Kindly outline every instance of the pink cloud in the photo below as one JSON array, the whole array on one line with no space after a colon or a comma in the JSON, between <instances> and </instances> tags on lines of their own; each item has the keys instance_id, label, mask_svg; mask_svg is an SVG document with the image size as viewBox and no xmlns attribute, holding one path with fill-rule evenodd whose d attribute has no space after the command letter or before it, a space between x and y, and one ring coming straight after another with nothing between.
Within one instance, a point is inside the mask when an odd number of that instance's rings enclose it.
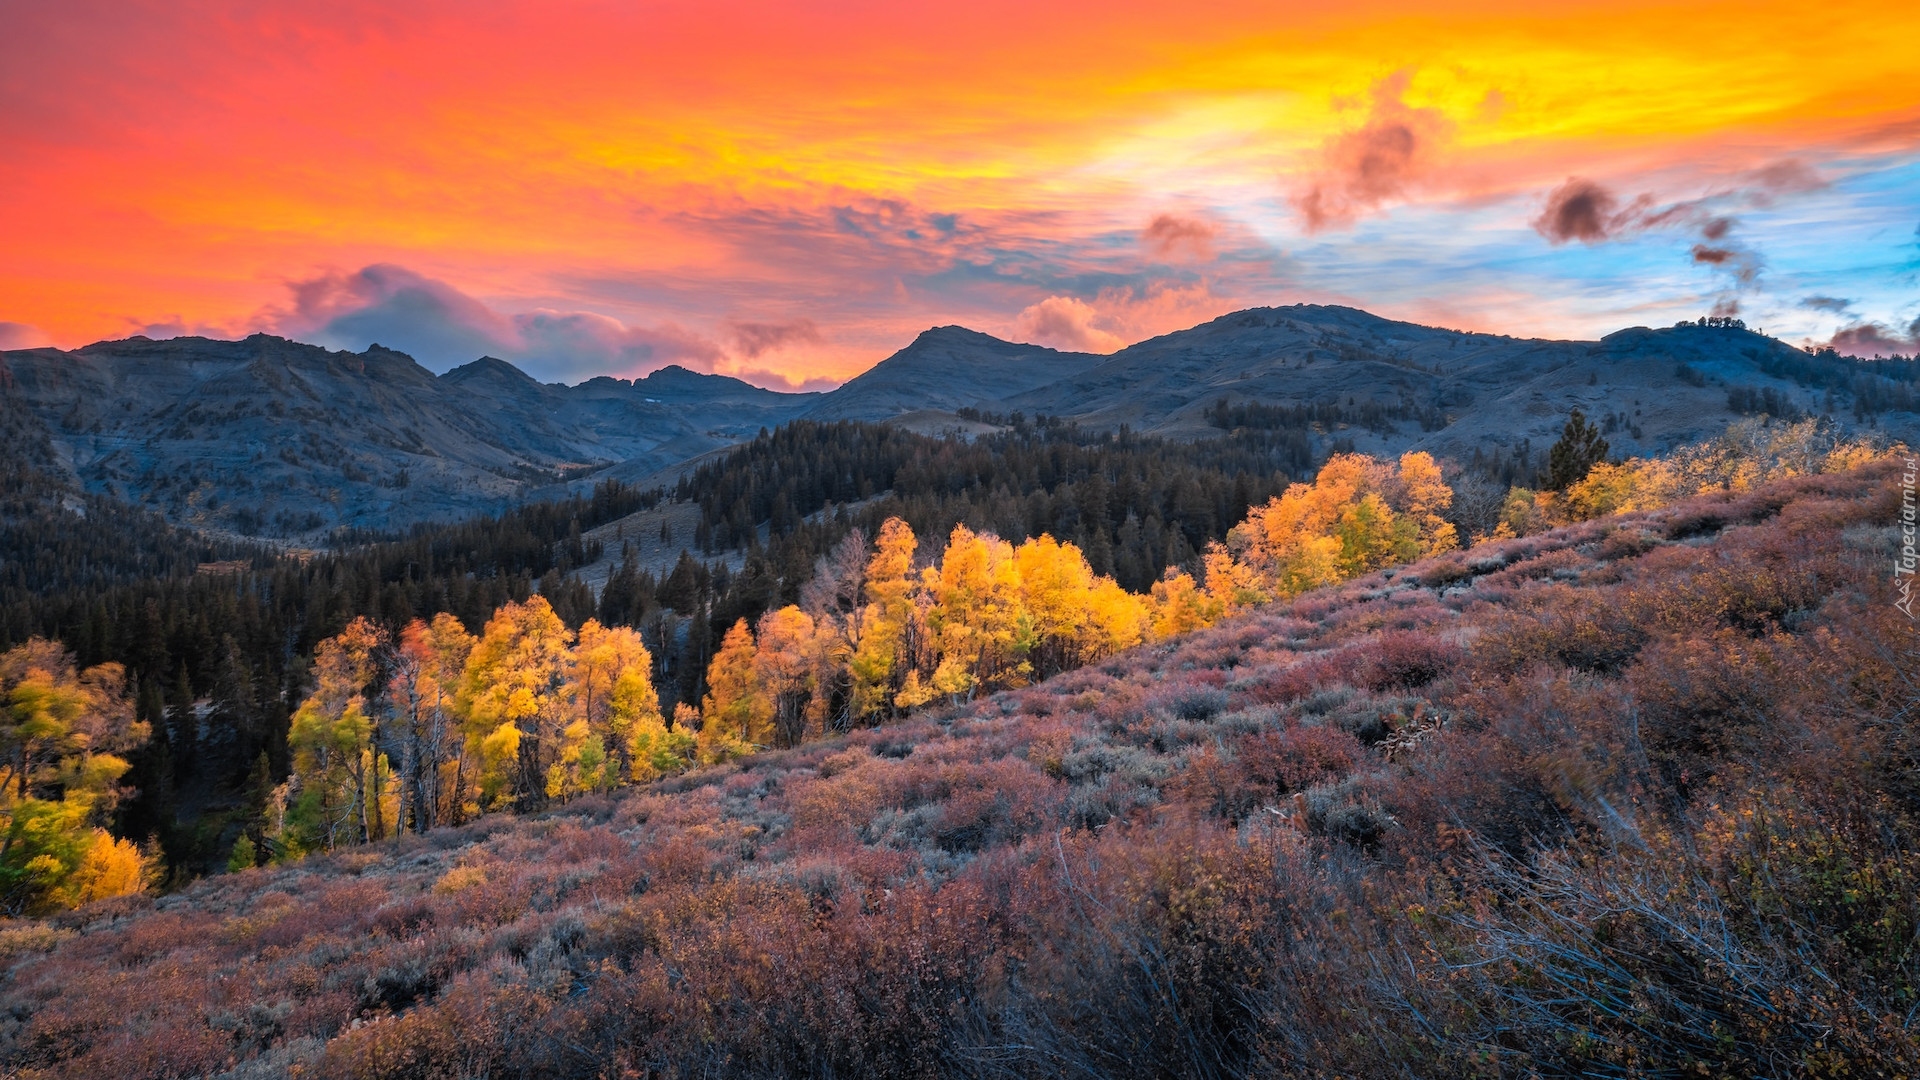
<instances>
[{"instance_id":1,"label":"pink cloud","mask_svg":"<svg viewBox=\"0 0 1920 1080\"><path fill-rule=\"evenodd\" d=\"M1018 333L1027 341L1065 350L1098 353L1111 353L1127 343L1118 336L1097 326L1101 316L1092 306L1077 298L1061 296L1051 296L1023 310L1017 318Z\"/></svg>"},{"instance_id":2,"label":"pink cloud","mask_svg":"<svg viewBox=\"0 0 1920 1080\"><path fill-rule=\"evenodd\" d=\"M1199 261L1211 261L1214 257L1213 243L1216 235L1214 226L1203 220L1169 214L1159 214L1141 234L1141 241L1144 248L1156 257L1169 258L1184 256Z\"/></svg>"},{"instance_id":3,"label":"pink cloud","mask_svg":"<svg viewBox=\"0 0 1920 1080\"><path fill-rule=\"evenodd\" d=\"M1438 169L1439 158L1452 135L1454 125L1436 109L1411 107L1402 100L1412 73L1402 70L1374 85L1368 118L1360 128L1332 138L1322 149L1323 163L1305 188L1295 193L1290 200L1310 232L1350 223L1394 200L1403 198Z\"/></svg>"},{"instance_id":4,"label":"pink cloud","mask_svg":"<svg viewBox=\"0 0 1920 1080\"><path fill-rule=\"evenodd\" d=\"M15 322L0 321L0 350L24 349L44 347L53 343L51 339L36 327L26 324Z\"/></svg>"},{"instance_id":5,"label":"pink cloud","mask_svg":"<svg viewBox=\"0 0 1920 1080\"><path fill-rule=\"evenodd\" d=\"M431 367L445 368L489 354L516 362L540 378L577 379L605 373L641 374L672 362L709 372L726 359L726 352L711 340L672 324L638 328L599 313L540 309L509 315L445 283L393 264L374 264L352 273L331 272L288 284L293 296L292 308L269 308L258 320L274 332L339 348L360 349L376 343L405 352Z\"/></svg>"}]
</instances>

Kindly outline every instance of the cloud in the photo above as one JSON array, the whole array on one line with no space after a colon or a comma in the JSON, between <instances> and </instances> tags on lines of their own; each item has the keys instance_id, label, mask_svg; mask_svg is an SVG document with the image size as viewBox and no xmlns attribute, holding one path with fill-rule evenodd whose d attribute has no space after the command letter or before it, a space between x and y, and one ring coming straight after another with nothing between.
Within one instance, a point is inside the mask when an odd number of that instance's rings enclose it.
<instances>
[{"instance_id":1,"label":"cloud","mask_svg":"<svg viewBox=\"0 0 1920 1080\"><path fill-rule=\"evenodd\" d=\"M1799 306L1807 309L1838 314L1844 313L1852 309L1853 301L1848 299L1817 295L1813 295L1804 298L1799 302Z\"/></svg>"},{"instance_id":2,"label":"cloud","mask_svg":"<svg viewBox=\"0 0 1920 1080\"><path fill-rule=\"evenodd\" d=\"M1410 107L1402 100L1412 73L1402 70L1374 85L1368 119L1359 129L1331 138L1322 150L1323 163L1308 185L1289 199L1310 232L1349 223L1393 200L1404 196L1437 168L1439 154L1451 138L1453 126L1438 109Z\"/></svg>"},{"instance_id":3,"label":"cloud","mask_svg":"<svg viewBox=\"0 0 1920 1080\"><path fill-rule=\"evenodd\" d=\"M1100 316L1094 307L1077 298L1061 296L1051 296L1023 310L1016 319L1019 334L1028 341L1064 350L1101 353L1110 353L1126 344L1120 337L1095 325Z\"/></svg>"},{"instance_id":4,"label":"cloud","mask_svg":"<svg viewBox=\"0 0 1920 1080\"><path fill-rule=\"evenodd\" d=\"M1143 232L1140 238L1143 247L1158 258L1172 258L1184 254L1198 261L1211 261L1214 257L1213 243L1216 233L1214 226L1203 220L1160 213Z\"/></svg>"},{"instance_id":5,"label":"cloud","mask_svg":"<svg viewBox=\"0 0 1920 1080\"><path fill-rule=\"evenodd\" d=\"M406 352L431 367L453 366L487 354L519 353L523 338L511 320L453 287L397 265L375 263L356 272L327 274L290 284L295 309L277 322L276 328L332 347L358 349L377 343Z\"/></svg>"},{"instance_id":6,"label":"cloud","mask_svg":"<svg viewBox=\"0 0 1920 1080\"><path fill-rule=\"evenodd\" d=\"M1020 311L1011 330L1012 337L1058 348L1106 354L1137 341L1193 326L1245 305L1244 300L1215 295L1207 281L1173 282L1161 280L1135 286L1113 286L1100 289L1091 301L1063 295L1053 295Z\"/></svg>"},{"instance_id":7,"label":"cloud","mask_svg":"<svg viewBox=\"0 0 1920 1080\"><path fill-rule=\"evenodd\" d=\"M1690 246L1690 262L1730 274L1734 290L1749 288L1757 281L1766 263L1758 251L1729 238L1739 219L1723 209L1769 205L1776 192L1812 190L1825 183L1804 163L1789 160L1746 174L1747 186L1663 205L1650 194L1643 193L1628 201L1597 181L1573 176L1548 192L1542 209L1530 225L1553 245L1577 241L1591 246L1658 229L1671 228L1697 232L1700 241ZM1722 297L1717 305L1737 305L1730 295Z\"/></svg>"},{"instance_id":8,"label":"cloud","mask_svg":"<svg viewBox=\"0 0 1920 1080\"><path fill-rule=\"evenodd\" d=\"M796 379L792 374L759 367L748 367L729 370L726 374L758 386L790 392L821 392L831 390L840 385L845 380L820 376Z\"/></svg>"},{"instance_id":9,"label":"cloud","mask_svg":"<svg viewBox=\"0 0 1920 1080\"><path fill-rule=\"evenodd\" d=\"M767 352L777 351L793 344L818 344L824 341L816 325L809 319L802 318L782 323L736 321L728 323L737 353L746 358L756 358Z\"/></svg>"},{"instance_id":10,"label":"cloud","mask_svg":"<svg viewBox=\"0 0 1920 1080\"><path fill-rule=\"evenodd\" d=\"M1863 321L1844 328L1835 333L1828 345L1841 354L1865 357L1920 354L1920 318L1916 318L1908 327L1904 336L1880 323Z\"/></svg>"},{"instance_id":11,"label":"cloud","mask_svg":"<svg viewBox=\"0 0 1920 1080\"><path fill-rule=\"evenodd\" d=\"M374 264L352 273L330 273L290 283L293 307L262 312L262 319L274 332L338 348L361 349L376 343L405 352L432 368L443 369L490 354L523 365L536 377L574 379L613 372L638 374L675 362L709 371L726 355L716 344L677 326L635 327L599 313L542 309L506 315L449 285L395 264Z\"/></svg>"},{"instance_id":12,"label":"cloud","mask_svg":"<svg viewBox=\"0 0 1920 1080\"><path fill-rule=\"evenodd\" d=\"M1663 206L1652 194L1642 193L1629 201L1594 180L1572 176L1548 193L1542 210L1530 224L1553 245L1577 240L1591 245L1665 227L1696 229L1705 241L1722 241L1739 220L1725 211L1769 207L1779 195L1808 193L1829 185L1812 167L1797 159L1786 159L1743 174L1739 184L1698 198L1675 201ZM1695 261L1725 261L1708 258Z\"/></svg>"},{"instance_id":13,"label":"cloud","mask_svg":"<svg viewBox=\"0 0 1920 1080\"><path fill-rule=\"evenodd\" d=\"M1826 189L1831 182L1820 175L1812 166L1799 159L1785 159L1749 172L1747 176L1755 190L1769 194L1801 194Z\"/></svg>"},{"instance_id":14,"label":"cloud","mask_svg":"<svg viewBox=\"0 0 1920 1080\"><path fill-rule=\"evenodd\" d=\"M1559 244L1574 240L1592 244L1612 238L1618 229L1622 217L1617 196L1596 182L1573 176L1549 193L1544 209L1532 222L1533 228L1552 243Z\"/></svg>"},{"instance_id":15,"label":"cloud","mask_svg":"<svg viewBox=\"0 0 1920 1080\"><path fill-rule=\"evenodd\" d=\"M16 322L0 321L0 350L23 349L45 347L52 343L50 338L34 326Z\"/></svg>"}]
</instances>

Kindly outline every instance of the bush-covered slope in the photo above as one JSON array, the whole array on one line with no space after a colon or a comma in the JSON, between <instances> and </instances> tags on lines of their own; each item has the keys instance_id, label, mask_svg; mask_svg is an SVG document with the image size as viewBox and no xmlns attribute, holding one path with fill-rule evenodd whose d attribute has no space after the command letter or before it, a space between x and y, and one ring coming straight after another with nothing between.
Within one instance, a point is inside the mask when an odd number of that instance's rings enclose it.
<instances>
[{"instance_id":1,"label":"bush-covered slope","mask_svg":"<svg viewBox=\"0 0 1920 1080\"><path fill-rule=\"evenodd\" d=\"M385 847L216 878L169 897L119 900L0 930L0 1070L23 1076L317 1075L321 1076L906 1075L1911 1075L1916 1067L1916 931L1912 620L1893 606L1901 477L1886 463L1489 544L1319 592L1018 691L523 819L492 818Z\"/></svg>"}]
</instances>

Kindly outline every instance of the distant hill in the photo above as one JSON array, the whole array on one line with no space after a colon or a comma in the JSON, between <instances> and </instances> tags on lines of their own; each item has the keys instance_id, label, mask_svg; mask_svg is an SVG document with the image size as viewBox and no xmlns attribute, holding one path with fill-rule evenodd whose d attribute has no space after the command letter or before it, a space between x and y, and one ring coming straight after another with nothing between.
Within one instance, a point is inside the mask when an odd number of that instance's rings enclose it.
<instances>
[{"instance_id":1,"label":"distant hill","mask_svg":"<svg viewBox=\"0 0 1920 1080\"><path fill-rule=\"evenodd\" d=\"M811 419L878 421L925 410L953 411L963 408L994 408L1017 395L1053 385L1101 365L1106 358L1094 354L1062 352L1040 346L1017 344L957 326L945 326L926 330L915 341L824 397L806 413Z\"/></svg>"},{"instance_id":2,"label":"distant hill","mask_svg":"<svg viewBox=\"0 0 1920 1080\"><path fill-rule=\"evenodd\" d=\"M1617 417L1607 434L1615 454L1654 453L1713 435L1738 416L1729 405L1729 388L1772 389L1784 408L1816 415L1829 408L1826 390L1865 373L1906 408L1881 419L1908 439L1920 423L1912 411L1911 371L1892 381L1870 377L1895 370L1835 358L1822 365L1798 348L1744 329L1699 326L1622 330L1596 342L1529 339L1438 329L1389 320L1347 307L1299 305L1238 311L1192 328L1138 343L1056 381L1006 395L989 408L1064 416L1097 428L1129 427L1141 431L1188 438L1217 432L1205 413L1220 400L1278 405L1328 403L1402 406L1406 419L1383 431L1355 427L1336 433L1363 451L1394 453L1414 447L1456 458L1529 440L1537 451L1550 444L1573 406L1599 421ZM1843 389L1831 407L1852 410L1852 396Z\"/></svg>"},{"instance_id":3,"label":"distant hill","mask_svg":"<svg viewBox=\"0 0 1920 1080\"><path fill-rule=\"evenodd\" d=\"M57 465L76 487L158 509L178 523L249 535L312 538L341 526L381 529L487 511L557 490L565 481L623 463L654 470L752 435L805 409L818 395L777 394L732 379L669 368L638 381L598 378L574 387L541 384L505 361L485 357L436 377L405 354L375 346L361 353L340 352L257 334L239 342L190 338L105 342L68 352L48 348L0 353L0 385L18 422L9 427L9 447L50 444Z\"/></svg>"},{"instance_id":4,"label":"distant hill","mask_svg":"<svg viewBox=\"0 0 1920 1080\"><path fill-rule=\"evenodd\" d=\"M485 357L436 377L403 354L375 346L362 353L337 352L259 334L238 342L191 338L105 342L70 352L45 349L0 353L0 388L12 411L7 445L55 456L75 487L156 509L179 525L315 542L340 525L383 529L499 508L589 477L653 483L676 476L682 464L792 419L898 421L920 431L977 430L956 413L1056 415L1095 429L1127 428L1177 438L1207 437L1235 424L1302 424L1298 409L1312 407L1315 452L1344 447L1385 455L1416 447L1464 461L1477 454L1512 460L1542 453L1574 406L1603 424L1614 455L1653 453L1715 434L1744 411L1835 416L1844 423L1873 423L1908 441L1920 441L1912 365L1817 357L1762 335L1731 327L1627 328L1596 342L1528 339L1423 327L1340 306L1298 305L1244 310L1104 356L1009 342L957 326L937 327L829 394L785 394L672 366L635 381L602 377L574 386L541 384L505 361ZM1219 402L1255 409L1217 413Z\"/></svg>"}]
</instances>

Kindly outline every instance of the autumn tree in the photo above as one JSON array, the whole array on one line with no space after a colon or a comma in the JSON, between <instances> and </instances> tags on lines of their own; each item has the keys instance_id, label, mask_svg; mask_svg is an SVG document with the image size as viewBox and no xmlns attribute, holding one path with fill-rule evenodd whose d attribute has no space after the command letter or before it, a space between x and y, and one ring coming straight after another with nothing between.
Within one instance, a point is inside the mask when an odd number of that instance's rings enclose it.
<instances>
[{"instance_id":1,"label":"autumn tree","mask_svg":"<svg viewBox=\"0 0 1920 1080\"><path fill-rule=\"evenodd\" d=\"M535 595L523 603L504 604L487 623L463 670L459 703L465 715L468 752L478 760L481 809L489 809L507 800L524 809L547 801L552 769L559 759L569 718L566 702L573 636L544 597Z\"/></svg>"},{"instance_id":2,"label":"autumn tree","mask_svg":"<svg viewBox=\"0 0 1920 1080\"><path fill-rule=\"evenodd\" d=\"M652 657L637 631L627 627L605 627L590 618L581 628L573 653L566 693L573 711L562 752L566 775L562 785L567 793L608 788L632 780L638 775L645 777L660 771L653 757L662 750L666 727L651 679Z\"/></svg>"},{"instance_id":3,"label":"autumn tree","mask_svg":"<svg viewBox=\"0 0 1920 1080\"><path fill-rule=\"evenodd\" d=\"M759 622L754 655L754 681L770 712L771 733L774 741L781 746L795 746L806 737L810 704L815 688L816 626L813 619L798 607L790 605L765 614Z\"/></svg>"},{"instance_id":4,"label":"autumn tree","mask_svg":"<svg viewBox=\"0 0 1920 1080\"><path fill-rule=\"evenodd\" d=\"M148 740L150 726L135 720L123 669L113 663L78 671L70 654L57 643L36 637L0 656L0 754L0 830L0 911L18 917L145 889L151 877L150 861L131 842L113 837L103 828L121 792L120 782L130 766L121 755Z\"/></svg>"},{"instance_id":5,"label":"autumn tree","mask_svg":"<svg viewBox=\"0 0 1920 1080\"><path fill-rule=\"evenodd\" d=\"M728 630L708 669L708 691L702 701L700 741L701 755L704 760L717 760L770 745L772 708L759 682L756 645L751 630L743 617Z\"/></svg>"},{"instance_id":6,"label":"autumn tree","mask_svg":"<svg viewBox=\"0 0 1920 1080\"><path fill-rule=\"evenodd\" d=\"M930 600L926 626L936 651L936 665L927 684L927 690L955 701L972 695L979 686L996 689L1025 682L1032 669L1027 657L1032 645L1032 622L1027 616L1019 569L1012 545L992 535L977 534L963 524L954 526L938 569L930 568L923 574L923 588Z\"/></svg>"},{"instance_id":7,"label":"autumn tree","mask_svg":"<svg viewBox=\"0 0 1920 1080\"><path fill-rule=\"evenodd\" d=\"M1214 589L1215 600L1231 605L1232 596L1250 593L1284 597L1457 547L1456 529L1441 516L1453 497L1435 461L1425 452L1408 452L1393 466L1356 453L1330 457L1312 484L1296 483L1265 505L1251 510L1245 522L1230 531L1227 546L1239 568L1222 567L1236 576L1232 587Z\"/></svg>"},{"instance_id":8,"label":"autumn tree","mask_svg":"<svg viewBox=\"0 0 1920 1080\"><path fill-rule=\"evenodd\" d=\"M386 755L379 750L374 713L369 700L387 658L390 640L386 632L366 617L358 617L339 634L320 643L314 660L315 689L294 714L289 733L297 787L295 815L303 840L330 850L342 842L363 842L384 837L398 810L397 800L389 807L390 771Z\"/></svg>"},{"instance_id":9,"label":"autumn tree","mask_svg":"<svg viewBox=\"0 0 1920 1080\"><path fill-rule=\"evenodd\" d=\"M890 518L883 524L867 567L863 589L866 602L860 617L854 653L849 666L852 679L852 712L857 719L870 719L889 711L904 683L908 667L904 661L911 648L915 612L912 575L913 557L917 542L912 530L899 518Z\"/></svg>"},{"instance_id":10,"label":"autumn tree","mask_svg":"<svg viewBox=\"0 0 1920 1080\"><path fill-rule=\"evenodd\" d=\"M406 625L391 658L387 693L400 727L401 825L423 832L437 824L458 820L466 779L456 704L462 676L475 640L455 616L440 612L430 623L417 619Z\"/></svg>"}]
</instances>

